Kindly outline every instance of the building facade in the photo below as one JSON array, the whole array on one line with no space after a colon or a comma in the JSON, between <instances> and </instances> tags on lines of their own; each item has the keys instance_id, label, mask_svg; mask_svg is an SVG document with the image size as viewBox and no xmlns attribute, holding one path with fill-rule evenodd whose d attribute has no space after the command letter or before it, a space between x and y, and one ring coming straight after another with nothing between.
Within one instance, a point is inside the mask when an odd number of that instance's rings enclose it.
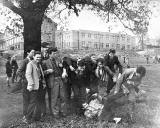
<instances>
[{"instance_id":1,"label":"building facade","mask_svg":"<svg viewBox=\"0 0 160 128\"><path fill-rule=\"evenodd\" d=\"M82 30L78 30L62 31L58 30L60 31L56 31L56 47L58 47L60 49L97 49L101 50L102 49L113 48L117 49L126 50L134 49L135 47L135 37L129 35L118 33L101 32L97 31Z\"/></svg>"},{"instance_id":2,"label":"building facade","mask_svg":"<svg viewBox=\"0 0 160 128\"><path fill-rule=\"evenodd\" d=\"M4 33L3 39L3 43L0 43L0 50L5 50L3 51L12 50L19 50L23 51L24 49L24 39L22 34L20 34L17 36L12 32L7 29L6 29ZM41 32L41 41L42 43L45 42L49 43L50 46L55 46L55 32L57 29L57 24L54 22L49 18L45 16L43 22L42 21Z\"/></svg>"}]
</instances>

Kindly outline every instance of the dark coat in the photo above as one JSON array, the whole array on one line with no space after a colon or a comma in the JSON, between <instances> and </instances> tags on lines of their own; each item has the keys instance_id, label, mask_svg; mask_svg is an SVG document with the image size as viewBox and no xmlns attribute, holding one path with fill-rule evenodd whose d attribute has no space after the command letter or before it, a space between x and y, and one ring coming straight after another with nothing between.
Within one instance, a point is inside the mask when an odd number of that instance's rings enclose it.
<instances>
[{"instance_id":1,"label":"dark coat","mask_svg":"<svg viewBox=\"0 0 160 128\"><path fill-rule=\"evenodd\" d=\"M119 61L117 56L114 56L113 59L110 58L108 54L104 57L104 65L109 67L111 71L115 73L116 69L115 70L115 65L118 69L119 67L119 72L122 73L122 66L120 62Z\"/></svg>"},{"instance_id":2,"label":"dark coat","mask_svg":"<svg viewBox=\"0 0 160 128\"><path fill-rule=\"evenodd\" d=\"M12 60L11 63L12 69L15 73L17 71L18 67L17 61L16 60Z\"/></svg>"},{"instance_id":3,"label":"dark coat","mask_svg":"<svg viewBox=\"0 0 160 128\"><path fill-rule=\"evenodd\" d=\"M46 81L46 83L49 88L53 88L54 86L54 82L53 82L56 76L57 77L61 77L61 71L57 64L56 64L55 60L47 59L48 60L44 60L42 65L42 69L43 68ZM47 70L49 69L53 69L54 72L52 73L48 73Z\"/></svg>"},{"instance_id":4,"label":"dark coat","mask_svg":"<svg viewBox=\"0 0 160 128\"><path fill-rule=\"evenodd\" d=\"M12 75L12 67L10 61L7 61L5 67L6 65L6 73L8 77L11 77Z\"/></svg>"},{"instance_id":5,"label":"dark coat","mask_svg":"<svg viewBox=\"0 0 160 128\"><path fill-rule=\"evenodd\" d=\"M25 79L25 75L27 64L29 63L29 59L27 58L25 58L25 59L21 61L20 65L17 71L17 76L18 76L23 79Z\"/></svg>"}]
</instances>

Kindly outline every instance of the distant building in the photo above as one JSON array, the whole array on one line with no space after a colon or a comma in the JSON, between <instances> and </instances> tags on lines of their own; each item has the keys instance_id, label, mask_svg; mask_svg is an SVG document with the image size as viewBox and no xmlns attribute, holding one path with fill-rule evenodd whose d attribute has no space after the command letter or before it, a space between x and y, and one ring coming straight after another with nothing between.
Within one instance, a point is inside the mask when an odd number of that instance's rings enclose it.
<instances>
[{"instance_id":1,"label":"distant building","mask_svg":"<svg viewBox=\"0 0 160 128\"><path fill-rule=\"evenodd\" d=\"M55 32L57 29L57 23L53 22L51 19L46 16L45 15L41 28L41 40L42 44L44 42L46 42L50 44L50 46L54 47L55 45Z\"/></svg>"},{"instance_id":2,"label":"distant building","mask_svg":"<svg viewBox=\"0 0 160 128\"><path fill-rule=\"evenodd\" d=\"M3 43L0 43L0 50L4 50L6 51L11 49L18 50L22 50L24 49L23 44L24 46L24 41L23 36L24 35L20 34L17 36L12 32L7 29L6 29L3 35ZM55 46L55 32L57 29L57 24L54 22L49 18L45 16L41 27L41 41L42 43L45 42L49 43L50 46Z\"/></svg>"},{"instance_id":3,"label":"distant building","mask_svg":"<svg viewBox=\"0 0 160 128\"><path fill-rule=\"evenodd\" d=\"M57 32L56 30L56 47L58 47L60 49L106 49L113 48L117 49L126 50L134 49L135 47L135 37L129 35L118 33L101 32L97 31L82 30L78 30L62 31L58 30Z\"/></svg>"},{"instance_id":4,"label":"distant building","mask_svg":"<svg viewBox=\"0 0 160 128\"><path fill-rule=\"evenodd\" d=\"M0 31L0 52L4 51L3 48L4 50L5 42L4 37L4 33L1 33Z\"/></svg>"}]
</instances>

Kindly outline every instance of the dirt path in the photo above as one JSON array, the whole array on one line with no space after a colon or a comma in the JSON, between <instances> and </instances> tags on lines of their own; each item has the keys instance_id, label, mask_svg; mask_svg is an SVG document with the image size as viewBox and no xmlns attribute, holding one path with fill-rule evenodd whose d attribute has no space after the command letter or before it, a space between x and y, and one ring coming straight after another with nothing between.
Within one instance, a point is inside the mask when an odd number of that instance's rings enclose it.
<instances>
[{"instance_id":1,"label":"dirt path","mask_svg":"<svg viewBox=\"0 0 160 128\"><path fill-rule=\"evenodd\" d=\"M135 113L136 123L130 128L160 128L160 65L148 65L150 66L146 66L147 70L147 74L142 83L142 89L146 91L147 99L147 103L137 104ZM21 93L15 94L7 94L8 90L5 83L5 77L6 76L2 75L0 77L0 128L2 124L2 122L10 122L16 118L20 119L22 116L22 95ZM128 128L128 126L126 127L122 127L124 128ZM7 125L6 128L8 128ZM2 86L3 84L3 88Z\"/></svg>"}]
</instances>

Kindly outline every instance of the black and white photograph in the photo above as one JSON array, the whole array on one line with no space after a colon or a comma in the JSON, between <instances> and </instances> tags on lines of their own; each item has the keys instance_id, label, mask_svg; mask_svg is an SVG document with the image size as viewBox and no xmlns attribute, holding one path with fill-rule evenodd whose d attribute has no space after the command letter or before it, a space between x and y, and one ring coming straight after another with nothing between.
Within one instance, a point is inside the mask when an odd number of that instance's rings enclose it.
<instances>
[{"instance_id":1,"label":"black and white photograph","mask_svg":"<svg viewBox=\"0 0 160 128\"><path fill-rule=\"evenodd\" d=\"M160 128L160 0L0 0L0 128Z\"/></svg>"}]
</instances>

